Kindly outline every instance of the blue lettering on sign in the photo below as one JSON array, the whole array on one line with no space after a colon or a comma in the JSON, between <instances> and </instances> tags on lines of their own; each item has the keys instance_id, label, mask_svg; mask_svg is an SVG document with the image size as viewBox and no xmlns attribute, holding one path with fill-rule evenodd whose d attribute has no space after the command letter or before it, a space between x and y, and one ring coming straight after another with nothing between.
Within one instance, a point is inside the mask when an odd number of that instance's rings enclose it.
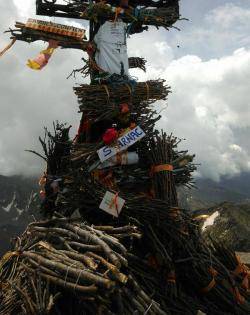
<instances>
[{"instance_id":1,"label":"blue lettering on sign","mask_svg":"<svg viewBox=\"0 0 250 315\"><path fill-rule=\"evenodd\" d=\"M121 146L127 146L125 145L130 144L126 142L126 138L124 136L123 138L122 136L121 141L123 145Z\"/></svg>"},{"instance_id":2,"label":"blue lettering on sign","mask_svg":"<svg viewBox=\"0 0 250 315\"><path fill-rule=\"evenodd\" d=\"M133 131L131 131L130 135L132 136L134 140L138 137L137 136L135 132Z\"/></svg>"},{"instance_id":3,"label":"blue lettering on sign","mask_svg":"<svg viewBox=\"0 0 250 315\"><path fill-rule=\"evenodd\" d=\"M130 131L130 133L126 135L126 140L127 138L128 142L131 142L135 140L131 133Z\"/></svg>"},{"instance_id":4,"label":"blue lettering on sign","mask_svg":"<svg viewBox=\"0 0 250 315\"><path fill-rule=\"evenodd\" d=\"M138 131L137 129L139 128L137 126L134 130L136 135L138 136L136 137L138 137L144 133Z\"/></svg>"},{"instance_id":5,"label":"blue lettering on sign","mask_svg":"<svg viewBox=\"0 0 250 315\"><path fill-rule=\"evenodd\" d=\"M118 143L119 147L122 147L123 145L120 138L119 140L118 138Z\"/></svg>"},{"instance_id":6,"label":"blue lettering on sign","mask_svg":"<svg viewBox=\"0 0 250 315\"><path fill-rule=\"evenodd\" d=\"M107 146L103 148L103 152L105 157L111 154L112 152L112 150L108 147Z\"/></svg>"}]
</instances>

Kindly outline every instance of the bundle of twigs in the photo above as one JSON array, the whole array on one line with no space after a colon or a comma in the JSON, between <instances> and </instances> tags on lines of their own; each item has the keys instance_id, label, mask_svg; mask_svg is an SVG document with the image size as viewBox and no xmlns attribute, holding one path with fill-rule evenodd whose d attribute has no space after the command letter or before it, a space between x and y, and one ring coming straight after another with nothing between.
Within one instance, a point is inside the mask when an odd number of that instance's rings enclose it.
<instances>
[{"instance_id":1,"label":"bundle of twigs","mask_svg":"<svg viewBox=\"0 0 250 315\"><path fill-rule=\"evenodd\" d=\"M144 58L136 57L131 57L127 60L129 60L129 68L138 68L144 71L145 73L146 71L146 62L147 62Z\"/></svg>"},{"instance_id":2,"label":"bundle of twigs","mask_svg":"<svg viewBox=\"0 0 250 315\"><path fill-rule=\"evenodd\" d=\"M49 280L45 280L39 275L34 276L34 273L28 273L24 265L20 263L20 259L11 257L13 253L9 253L10 256L7 261L3 263L3 260L6 256L2 259L3 267L2 265L3 271L0 270L0 279L1 283L0 298L0 315L21 314L33 315L42 314L50 314L52 313L60 295L60 293L53 291L53 287Z\"/></svg>"},{"instance_id":3,"label":"bundle of twigs","mask_svg":"<svg viewBox=\"0 0 250 315\"><path fill-rule=\"evenodd\" d=\"M89 76L94 72L92 71L97 69L97 66L94 60L92 59L88 59L82 58L85 64L82 68L76 69L73 70L68 77L68 78L72 76L73 75L75 79L77 73L78 73L82 74L84 78L88 77ZM146 61L144 58L136 57L130 57L129 59L128 57L129 67L130 68L138 68L146 72ZM99 71L101 70L100 68Z\"/></svg>"},{"instance_id":4,"label":"bundle of twigs","mask_svg":"<svg viewBox=\"0 0 250 315\"><path fill-rule=\"evenodd\" d=\"M47 42L50 40L53 40L58 41L58 46L62 47L63 48L67 48L80 49L86 51L89 45L89 42L87 41L75 39L70 37L57 34L44 31L40 30L36 30L31 28L27 28L24 23L18 22L16 22L15 27L15 29L10 29L4 33L10 32L12 36L11 35L11 39L14 39L27 42L29 43L34 42L39 40Z\"/></svg>"},{"instance_id":5,"label":"bundle of twigs","mask_svg":"<svg viewBox=\"0 0 250 315\"><path fill-rule=\"evenodd\" d=\"M99 20L115 20L116 14L110 5L103 1L96 3L84 3L77 1L76 2L65 4L67 5L57 4L52 2L48 3L44 3L40 2L37 6L37 14L43 15L54 16L77 18L81 19L92 20L96 22ZM144 25L151 25L159 27L161 26L167 29L173 25L179 18L179 4L175 1L168 6L156 8L149 8L149 9L138 7L135 8L129 7L117 15L125 21L123 22L131 23L135 22L140 23Z\"/></svg>"},{"instance_id":6,"label":"bundle of twigs","mask_svg":"<svg viewBox=\"0 0 250 315\"><path fill-rule=\"evenodd\" d=\"M30 152L38 156L44 160L47 164L47 170L48 174L52 175L56 175L58 176L66 170L67 166L64 162L68 160L65 158L69 156L72 142L69 137L69 131L72 126L66 126L66 124L55 122L53 122L53 134L46 128L44 128L45 131L43 139L40 136L39 139L43 149L44 155L32 150L27 150L25 151Z\"/></svg>"},{"instance_id":7,"label":"bundle of twigs","mask_svg":"<svg viewBox=\"0 0 250 315\"><path fill-rule=\"evenodd\" d=\"M161 135L155 134L155 136L150 139L150 143L149 145L150 149L149 154L151 165L151 172L153 189L155 198L168 201L171 206L177 206L178 202L173 173L173 164L172 166L173 158L173 143L175 142L175 138L169 137L162 131Z\"/></svg>"},{"instance_id":8,"label":"bundle of twigs","mask_svg":"<svg viewBox=\"0 0 250 315\"><path fill-rule=\"evenodd\" d=\"M248 267L242 263L239 256L232 250L224 245L224 244L214 240L211 240L211 249L213 253L227 268L236 282L239 288L240 294L244 296L244 298L248 297L250 288L249 286L250 276L250 271Z\"/></svg>"},{"instance_id":9,"label":"bundle of twigs","mask_svg":"<svg viewBox=\"0 0 250 315\"><path fill-rule=\"evenodd\" d=\"M75 94L77 95L80 109L80 111L89 110L98 111L103 107L105 111L110 110L110 103L114 110L117 104L128 103L137 103L145 101L149 103L152 103L158 100L165 100L170 92L170 88L164 84L166 82L163 80L152 80L144 82L139 82L131 84L128 82L118 84L100 85L90 85L84 84L79 87L74 87ZM108 106L108 108L104 107Z\"/></svg>"},{"instance_id":10,"label":"bundle of twigs","mask_svg":"<svg viewBox=\"0 0 250 315\"><path fill-rule=\"evenodd\" d=\"M193 289L199 296L203 297L216 305L225 312L236 314L248 314L250 311L249 296L246 300L241 294L238 287L225 266L213 256L207 255L199 258L196 253L193 258L193 260L182 265L179 272L182 274L182 282L185 283L186 289L190 288L191 284Z\"/></svg>"},{"instance_id":11,"label":"bundle of twigs","mask_svg":"<svg viewBox=\"0 0 250 315\"><path fill-rule=\"evenodd\" d=\"M17 243L14 251L5 255L1 261L0 278L3 289L0 311L1 315L10 314L10 310L18 312L22 309L28 314L36 314L35 312L40 306L36 298L42 294L44 300L49 295L49 304L44 301L40 310L49 313L54 307L55 291L62 301L57 303L67 304L65 297L70 294L77 295L81 301L82 313L94 314L98 310L100 314L132 314L136 311L144 314L150 306L151 314L167 314L160 306L151 299L137 283L132 275L128 273L127 248L120 242L129 240L128 244L134 239L140 239L142 235L138 228L130 225L121 227L107 226L92 226L82 223L79 219L71 220L64 218L55 218L51 220L31 223ZM47 284L47 285L39 295L38 288L35 284L37 279L41 279L40 285ZM48 284L53 285L54 289L48 290ZM32 282L32 290L27 286ZM117 298L119 298L119 304L115 302ZM60 313L65 314L65 308ZM15 304L12 303L15 296Z\"/></svg>"}]
</instances>

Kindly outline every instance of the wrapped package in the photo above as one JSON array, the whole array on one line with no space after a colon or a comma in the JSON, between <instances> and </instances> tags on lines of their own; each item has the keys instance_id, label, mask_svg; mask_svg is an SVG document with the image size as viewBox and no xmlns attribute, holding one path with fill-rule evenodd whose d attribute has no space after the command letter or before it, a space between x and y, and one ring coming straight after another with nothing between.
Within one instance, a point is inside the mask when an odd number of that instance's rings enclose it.
<instances>
[{"instance_id":1,"label":"wrapped package","mask_svg":"<svg viewBox=\"0 0 250 315\"><path fill-rule=\"evenodd\" d=\"M126 151L112 157L109 159L101 163L98 167L98 169L103 169L109 167L111 167L117 165L130 165L137 164L139 161L139 157L137 153L135 152L130 152Z\"/></svg>"}]
</instances>

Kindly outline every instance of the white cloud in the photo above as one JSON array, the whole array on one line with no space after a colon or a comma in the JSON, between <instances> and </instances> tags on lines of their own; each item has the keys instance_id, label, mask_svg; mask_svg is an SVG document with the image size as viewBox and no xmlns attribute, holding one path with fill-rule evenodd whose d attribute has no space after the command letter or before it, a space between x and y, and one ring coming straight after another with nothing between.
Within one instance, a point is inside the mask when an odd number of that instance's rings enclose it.
<instances>
[{"instance_id":1,"label":"white cloud","mask_svg":"<svg viewBox=\"0 0 250 315\"><path fill-rule=\"evenodd\" d=\"M234 128L245 128L250 126L250 112L249 101L247 96L249 88L250 70L250 50L242 49L236 51L230 56L226 56L219 59L215 59L207 61L203 61L195 56L187 56L178 60L174 60L166 69L163 75L169 81L174 93L170 97L168 110L165 114L164 118L160 125L170 131L174 131L179 137L184 137L188 139L187 143L193 151L197 153L197 159L203 163L200 171L203 176L217 179L222 175L233 175L245 171L249 171L250 152L247 147L244 148L237 145L237 136L234 132Z\"/></svg>"},{"instance_id":2,"label":"white cloud","mask_svg":"<svg viewBox=\"0 0 250 315\"><path fill-rule=\"evenodd\" d=\"M222 28L227 29L231 29L231 27L241 28L249 25L250 14L250 10L248 10L242 7L236 5L232 3L227 3L221 6L220 6L215 9L210 11L208 15L206 17L207 22L211 24L212 25L220 26Z\"/></svg>"},{"instance_id":3,"label":"white cloud","mask_svg":"<svg viewBox=\"0 0 250 315\"><path fill-rule=\"evenodd\" d=\"M171 42L171 46L175 46L177 42L180 46L179 52L183 54L189 53L195 55L202 56L203 58L210 59L212 55L216 58L230 53L240 47L249 47L250 43L249 27L250 11L250 5L249 1L241 1L245 4L241 6L238 0L233 2L222 0L220 1L211 1L211 4L204 0L200 0L198 4L204 7L204 8L213 7L212 11L208 9L196 24L191 21L199 15L198 11L194 13L194 17L188 16L191 20L190 22L182 22L180 26L182 30L173 37L170 37ZM195 6L195 4L191 4L191 0L187 0L191 6ZM218 2L223 3L218 6ZM217 2L217 6L213 3Z\"/></svg>"},{"instance_id":4,"label":"white cloud","mask_svg":"<svg viewBox=\"0 0 250 315\"><path fill-rule=\"evenodd\" d=\"M33 5L34 7L34 4L33 4L36 1L26 0L22 1L18 0L13 0L13 2L16 7L18 11L18 15L21 17L26 17L31 13L32 3Z\"/></svg>"}]
</instances>

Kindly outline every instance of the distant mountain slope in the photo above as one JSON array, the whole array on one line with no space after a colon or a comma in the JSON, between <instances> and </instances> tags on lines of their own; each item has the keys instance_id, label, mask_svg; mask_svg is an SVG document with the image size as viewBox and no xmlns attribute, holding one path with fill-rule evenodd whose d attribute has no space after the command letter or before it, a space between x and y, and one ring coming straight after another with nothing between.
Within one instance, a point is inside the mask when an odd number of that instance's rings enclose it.
<instances>
[{"instance_id":1,"label":"distant mountain slope","mask_svg":"<svg viewBox=\"0 0 250 315\"><path fill-rule=\"evenodd\" d=\"M249 202L250 198L250 190L248 193L248 189L241 189L242 184L237 186L233 184L233 179L222 179L222 181L218 183L208 179L198 179L196 182L197 189L193 189L191 190L183 188L179 189L179 198L181 206L188 209L194 210L203 208L207 208L226 201L236 203L245 203ZM250 186L249 184L244 181L244 185ZM235 190L231 187L239 188ZM250 177L249 182L250 184Z\"/></svg>"},{"instance_id":2,"label":"distant mountain slope","mask_svg":"<svg viewBox=\"0 0 250 315\"><path fill-rule=\"evenodd\" d=\"M0 174L0 254L9 248L10 239L15 236L21 233L29 221L31 221L33 215L37 216L38 212L38 206L39 204L37 190L38 192L37 180L30 178L26 178L18 176L9 177L1 176Z\"/></svg>"},{"instance_id":3,"label":"distant mountain slope","mask_svg":"<svg viewBox=\"0 0 250 315\"><path fill-rule=\"evenodd\" d=\"M216 217L212 225L207 226L204 231L204 236L207 237L211 236L213 239L222 241L226 245L231 247L236 251L243 251L250 252L250 204L235 204L226 202L206 210L199 212L205 214L207 213L212 215L216 213Z\"/></svg>"}]
</instances>

